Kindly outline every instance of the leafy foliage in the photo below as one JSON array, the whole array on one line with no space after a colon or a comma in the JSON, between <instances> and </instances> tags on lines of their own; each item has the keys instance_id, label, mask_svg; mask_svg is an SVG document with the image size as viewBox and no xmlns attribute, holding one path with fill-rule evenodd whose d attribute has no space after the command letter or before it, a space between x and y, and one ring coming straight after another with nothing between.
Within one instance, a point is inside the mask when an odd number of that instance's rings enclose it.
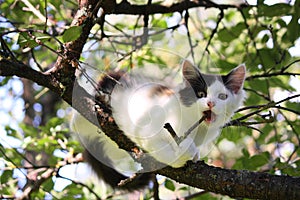
<instances>
[{"instance_id":1,"label":"leafy foliage","mask_svg":"<svg viewBox=\"0 0 300 200\"><path fill-rule=\"evenodd\" d=\"M242 62L246 63L248 74L245 86L248 96L243 107L236 114L231 124L226 125L213 150L206 160L210 164L227 168L260 171L281 175L300 176L300 134L299 79L300 70L299 47L300 27L300 0L293 3L276 3L268 6L263 0L258 0L257 5L231 6L217 6L207 9L195 8L178 12L139 15L109 14L94 19L95 23L89 35L77 67L83 73L83 68L105 71L114 68L131 69L135 67L156 65L162 69L178 67L178 63L184 58L191 60L203 71L225 73ZM50 116L43 125L18 121L16 124L11 123L17 114L0 106L0 114L7 116L12 120L0 125L1 132L0 149L0 176L0 198L13 198L20 194L24 194L24 187L34 187L30 183L35 180L29 176L31 171L46 177L30 195L31 199L62 198L68 199L75 198L82 199L119 197L108 188L98 190L96 185L89 183L80 183L74 179L66 177L60 173L61 168L79 162L76 158L76 154L82 151L82 147L72 136L67 126L68 110L61 102L51 114L44 111L34 111L33 119L39 118L42 112ZM0 60L7 57L21 61L40 71L45 71L52 67L67 45L80 38L84 26L73 26L72 21L78 5L71 1L46 0L48 1L26 0L17 1L7 0L1 2L0 30L1 42ZM163 179L159 186L162 195L171 193L178 198L193 193L200 192L194 199L217 199L216 195L197 191L187 186L182 186L169 179ZM25 96L13 94L13 88L7 85L13 78L9 76L0 79L0 103L11 94L16 99L24 99L24 109L30 110L27 106L33 107L34 102L28 102ZM35 85L31 85L34 101L40 101L44 94L44 89ZM62 186L62 191L56 188L55 178L62 178L69 181L68 186ZM28 152L35 152L33 161L28 159ZM22 144L15 146L7 140L12 139ZM129 1L133 4L148 4L144 1ZM153 196L149 192L143 196L148 200ZM54 117L61 110L66 116ZM52 169L53 173L46 175L47 169ZM85 10L81 10L84 17L95 17L84 15ZM46 165L42 161L42 157L47 159ZM57 152L63 153L64 157L58 156ZM47 104L42 109L46 110Z\"/></svg>"}]
</instances>

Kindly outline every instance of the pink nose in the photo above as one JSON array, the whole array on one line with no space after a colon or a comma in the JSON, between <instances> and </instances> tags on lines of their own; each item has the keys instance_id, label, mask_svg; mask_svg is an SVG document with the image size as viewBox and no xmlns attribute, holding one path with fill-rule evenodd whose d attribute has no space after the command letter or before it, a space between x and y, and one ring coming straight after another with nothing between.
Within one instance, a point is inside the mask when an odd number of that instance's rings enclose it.
<instances>
[{"instance_id":1,"label":"pink nose","mask_svg":"<svg viewBox=\"0 0 300 200\"><path fill-rule=\"evenodd\" d=\"M210 100L207 104L210 109L215 106L215 103L211 101Z\"/></svg>"}]
</instances>

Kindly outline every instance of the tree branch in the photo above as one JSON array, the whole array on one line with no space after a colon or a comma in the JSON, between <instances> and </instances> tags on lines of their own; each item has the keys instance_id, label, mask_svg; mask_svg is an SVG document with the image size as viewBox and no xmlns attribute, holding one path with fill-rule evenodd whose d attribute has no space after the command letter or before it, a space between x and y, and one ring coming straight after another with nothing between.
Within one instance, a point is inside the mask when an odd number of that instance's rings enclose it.
<instances>
[{"instance_id":1,"label":"tree branch","mask_svg":"<svg viewBox=\"0 0 300 200\"><path fill-rule=\"evenodd\" d=\"M127 0L123 0L120 4L116 4L115 8L111 10L106 12L106 14L120 14L139 15L143 15L146 13L151 15L152 14L158 14L158 13L162 14L176 12L182 12L185 10L198 7L209 8L217 8L222 10L232 8L239 8L248 7L248 5L246 4L235 5L225 4L220 4L212 3L214 2L208 0L190 1L182 1L178 3L173 4L170 6L166 6L158 4L144 5L138 5L130 4Z\"/></svg>"},{"instance_id":2,"label":"tree branch","mask_svg":"<svg viewBox=\"0 0 300 200\"><path fill-rule=\"evenodd\" d=\"M26 188L23 192L21 196L16 199L20 200L25 199L29 199L32 192L37 191L41 186L44 182L51 178L52 178L53 174L55 174L56 170L55 168L47 168L49 169L45 169L45 170L39 177L38 175L38 180L37 180L31 185Z\"/></svg>"},{"instance_id":3,"label":"tree branch","mask_svg":"<svg viewBox=\"0 0 300 200\"><path fill-rule=\"evenodd\" d=\"M184 183L194 187L201 188L205 190L230 196L231 197L236 198L240 197L258 199L286 199L287 196L290 199L299 199L300 195L300 178L295 178L288 176L278 176L265 173L252 172L244 170L232 170L209 166L202 162L195 163L189 162L185 167L175 169L170 167L165 168L157 171L159 174L167 176L181 183Z\"/></svg>"},{"instance_id":4,"label":"tree branch","mask_svg":"<svg viewBox=\"0 0 300 200\"><path fill-rule=\"evenodd\" d=\"M86 0L84 4L80 5L79 11L71 25L76 25L83 26L83 30L81 36L75 41L68 43L63 52L63 56L59 56L55 65L51 70L46 73L38 72L21 63L4 58L0 60L0 76L15 76L26 78L31 80L42 86L46 87L58 94L69 104L77 110L91 122L99 127L101 126L102 130L124 150L131 151L136 147L134 143L129 140L117 126L112 117L110 109L105 102L97 101L75 82L75 68L83 47L93 26L95 21L93 16L99 7L99 2L95 0ZM165 167L154 172L163 175L182 183L209 191L226 195L237 198L240 197L266 199L283 199L287 197L290 199L300 199L300 178L295 178L288 176L279 176L263 173L251 172L243 170L232 170L209 166L202 162L194 163L188 162L186 166L179 168ZM207 8L212 7L216 7L220 9L233 8L238 7L233 5L219 5L215 4L210 1L190 1L178 3L168 7L154 4L148 5L131 5L127 1L123 1L116 5L114 10L106 11L106 13L123 14L145 14L145 10L148 14L178 12L191 8L201 6ZM143 157L137 159L145 169L158 169L160 163L149 157ZM73 96L73 88L77 93ZM79 12L85 7L85 12ZM50 170L50 174L54 173Z\"/></svg>"}]
</instances>

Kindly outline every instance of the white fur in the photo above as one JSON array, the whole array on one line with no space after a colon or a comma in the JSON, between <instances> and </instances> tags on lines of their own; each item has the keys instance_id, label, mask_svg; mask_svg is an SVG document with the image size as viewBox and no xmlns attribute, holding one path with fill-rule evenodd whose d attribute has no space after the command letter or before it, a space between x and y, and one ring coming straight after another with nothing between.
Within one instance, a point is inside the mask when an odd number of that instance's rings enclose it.
<instances>
[{"instance_id":1,"label":"white fur","mask_svg":"<svg viewBox=\"0 0 300 200\"><path fill-rule=\"evenodd\" d=\"M138 76L132 76L138 78L133 78L129 83L121 85L117 84L111 96L111 103L113 111L113 116L121 130L134 142L156 159L161 162L174 167L181 167L189 160L198 160L207 155L210 149L211 143L219 136L222 126L229 121L235 111L241 105L245 95L243 89L239 90L236 94L228 90L223 83L216 81L208 87L207 97L198 99L195 103L187 107L180 100L178 90L184 86L184 84L169 88L175 94L155 95L150 95L150 90L159 85L176 85L175 82L162 83ZM99 160L112 166L120 172L133 172L139 170L140 166L134 162L128 153L121 149L103 133L99 133L99 129L85 120L82 116L76 114L72 121L73 128L79 135L80 140L89 151ZM210 101L216 103L212 110L216 115L216 120L210 124L203 122L183 141L178 145L168 131L163 128L166 123L170 123L176 134L180 137L197 121L202 117L204 111L209 109L207 103ZM218 98L219 93L226 93L229 97L224 100ZM104 148L106 151L102 152Z\"/></svg>"},{"instance_id":2,"label":"white fur","mask_svg":"<svg viewBox=\"0 0 300 200\"><path fill-rule=\"evenodd\" d=\"M208 97L198 99L195 103L188 107L181 103L179 96L176 92L172 95L159 95L153 96L149 95L150 90L161 83L150 82L140 80L132 82L136 83L128 87L119 85L115 88L111 96L111 103L113 110L113 115L118 125L130 139L156 159L161 162L174 167L178 167L182 166L189 160L197 160L207 154L209 149L207 149L209 145L220 133L221 127L230 120L236 109L241 105L244 98L244 93L242 89L236 95L226 88L223 83L216 81L208 88ZM217 116L215 121L209 124L204 122L197 128L183 141L178 145L168 131L162 127L169 122L179 137L182 136L190 127L202 117L202 112L209 109L207 104L208 100L214 102L216 106L211 109ZM226 93L229 97L224 100L218 98L219 93Z\"/></svg>"}]
</instances>

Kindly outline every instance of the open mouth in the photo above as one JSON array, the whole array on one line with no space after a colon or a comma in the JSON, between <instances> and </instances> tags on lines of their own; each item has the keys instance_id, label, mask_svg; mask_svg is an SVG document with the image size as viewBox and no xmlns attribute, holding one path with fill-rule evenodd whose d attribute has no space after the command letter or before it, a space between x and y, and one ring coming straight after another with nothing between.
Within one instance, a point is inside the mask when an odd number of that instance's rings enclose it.
<instances>
[{"instance_id":1,"label":"open mouth","mask_svg":"<svg viewBox=\"0 0 300 200\"><path fill-rule=\"evenodd\" d=\"M210 110L207 110L203 112L203 115L206 116L205 121L209 123L214 122L216 119L216 114Z\"/></svg>"}]
</instances>

